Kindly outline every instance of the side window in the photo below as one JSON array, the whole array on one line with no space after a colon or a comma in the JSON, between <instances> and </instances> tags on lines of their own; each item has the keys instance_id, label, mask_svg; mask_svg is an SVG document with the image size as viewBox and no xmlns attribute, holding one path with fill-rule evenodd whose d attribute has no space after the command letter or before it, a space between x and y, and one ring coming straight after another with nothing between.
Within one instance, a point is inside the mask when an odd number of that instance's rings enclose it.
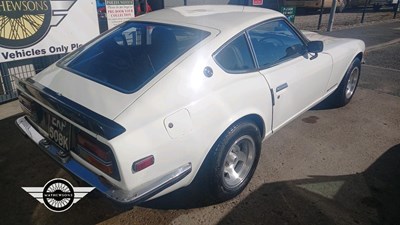
<instances>
[{"instance_id":1,"label":"side window","mask_svg":"<svg viewBox=\"0 0 400 225\"><path fill-rule=\"evenodd\" d=\"M229 72L239 73L254 69L255 67L250 51L245 35L243 34L238 37L232 41L221 50L218 53L215 57L218 64L224 69Z\"/></svg>"},{"instance_id":2,"label":"side window","mask_svg":"<svg viewBox=\"0 0 400 225\"><path fill-rule=\"evenodd\" d=\"M297 57L303 54L305 48L304 44L298 36L287 23L283 20L276 20L278 21L273 21L262 24L254 28L249 31L249 35L254 49L257 60L261 68L271 66L283 61L293 58Z\"/></svg>"}]
</instances>

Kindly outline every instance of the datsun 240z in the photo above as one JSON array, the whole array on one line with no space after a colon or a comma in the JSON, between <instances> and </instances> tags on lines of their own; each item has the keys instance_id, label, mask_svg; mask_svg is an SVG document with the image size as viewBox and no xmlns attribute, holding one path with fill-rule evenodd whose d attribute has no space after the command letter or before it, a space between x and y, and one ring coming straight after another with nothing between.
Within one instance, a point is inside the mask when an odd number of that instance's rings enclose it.
<instances>
[{"instance_id":1,"label":"datsun 240z","mask_svg":"<svg viewBox=\"0 0 400 225\"><path fill-rule=\"evenodd\" d=\"M201 183L209 188L211 197L220 200L232 198L243 190L253 175L259 160L262 141L295 118L328 97L337 106L344 106L350 101L357 87L365 46L361 40L334 38L297 30L283 15L275 11L253 7L212 5L170 8L150 13L130 20L99 36L30 79L22 80L18 83L19 100L26 115L17 119L16 123L23 132L64 168L80 179L95 187L106 196L121 203L136 203L152 199L191 184L199 171L204 170L206 175Z\"/></svg>"}]
</instances>

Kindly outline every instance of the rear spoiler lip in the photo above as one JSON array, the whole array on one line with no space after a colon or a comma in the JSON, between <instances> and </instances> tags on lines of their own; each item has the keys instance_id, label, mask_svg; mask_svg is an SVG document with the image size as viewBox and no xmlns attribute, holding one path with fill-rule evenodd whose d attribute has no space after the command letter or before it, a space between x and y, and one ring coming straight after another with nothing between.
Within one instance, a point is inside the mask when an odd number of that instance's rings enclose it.
<instances>
[{"instance_id":1,"label":"rear spoiler lip","mask_svg":"<svg viewBox=\"0 0 400 225\"><path fill-rule=\"evenodd\" d=\"M44 86L30 78L18 81L18 89L25 94L32 98L57 112L79 125L108 140L110 140L123 133L127 130L124 127L114 121L99 114L75 102L48 88Z\"/></svg>"}]
</instances>

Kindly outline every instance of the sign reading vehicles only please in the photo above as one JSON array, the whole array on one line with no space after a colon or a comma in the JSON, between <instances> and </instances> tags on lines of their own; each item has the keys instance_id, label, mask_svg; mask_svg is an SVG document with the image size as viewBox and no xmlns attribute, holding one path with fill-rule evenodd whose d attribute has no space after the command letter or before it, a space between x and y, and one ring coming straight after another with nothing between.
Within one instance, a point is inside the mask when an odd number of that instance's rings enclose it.
<instances>
[{"instance_id":1,"label":"sign reading vehicles only please","mask_svg":"<svg viewBox=\"0 0 400 225\"><path fill-rule=\"evenodd\" d=\"M0 30L0 63L5 62L30 58L49 55L67 53L76 49L99 34L99 30L95 0L66 0L62 1L52 0L0 0L0 19L1 23Z\"/></svg>"}]
</instances>

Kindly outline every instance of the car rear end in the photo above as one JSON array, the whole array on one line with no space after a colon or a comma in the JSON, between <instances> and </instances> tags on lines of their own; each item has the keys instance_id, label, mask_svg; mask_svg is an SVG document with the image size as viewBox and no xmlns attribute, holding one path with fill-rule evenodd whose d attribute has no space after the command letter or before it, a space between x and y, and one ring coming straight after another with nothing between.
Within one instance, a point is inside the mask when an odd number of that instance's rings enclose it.
<instances>
[{"instance_id":1,"label":"car rear end","mask_svg":"<svg viewBox=\"0 0 400 225\"><path fill-rule=\"evenodd\" d=\"M43 86L31 79L24 81L20 81L18 85L19 101L23 110L26 115L17 119L16 123L23 133L33 141L46 153L63 166L66 170L82 180L97 188L100 191L108 195L111 190L109 186L123 186L121 183L121 178L113 147L109 145L107 139L111 139L123 133L126 130L120 125L107 118L96 113L70 100Z\"/></svg>"},{"instance_id":2,"label":"car rear end","mask_svg":"<svg viewBox=\"0 0 400 225\"><path fill-rule=\"evenodd\" d=\"M150 173L138 173L155 164L153 149L131 149L130 142L122 142L132 131L125 129L126 124L117 123L115 119L128 108L165 75L192 48L209 36L209 32L191 28L165 24L141 22L128 22L105 34L65 57L55 65L51 66L34 77L19 81L18 86L19 100L25 115L17 119L16 123L23 133L39 146L39 148L55 160L70 173L94 187L111 199L123 203L135 203L146 200L181 180L191 172L190 162L175 166L173 170L157 171ZM126 123L135 123L134 118ZM126 158L131 159L127 165ZM162 131L168 136L163 127Z\"/></svg>"}]
</instances>

